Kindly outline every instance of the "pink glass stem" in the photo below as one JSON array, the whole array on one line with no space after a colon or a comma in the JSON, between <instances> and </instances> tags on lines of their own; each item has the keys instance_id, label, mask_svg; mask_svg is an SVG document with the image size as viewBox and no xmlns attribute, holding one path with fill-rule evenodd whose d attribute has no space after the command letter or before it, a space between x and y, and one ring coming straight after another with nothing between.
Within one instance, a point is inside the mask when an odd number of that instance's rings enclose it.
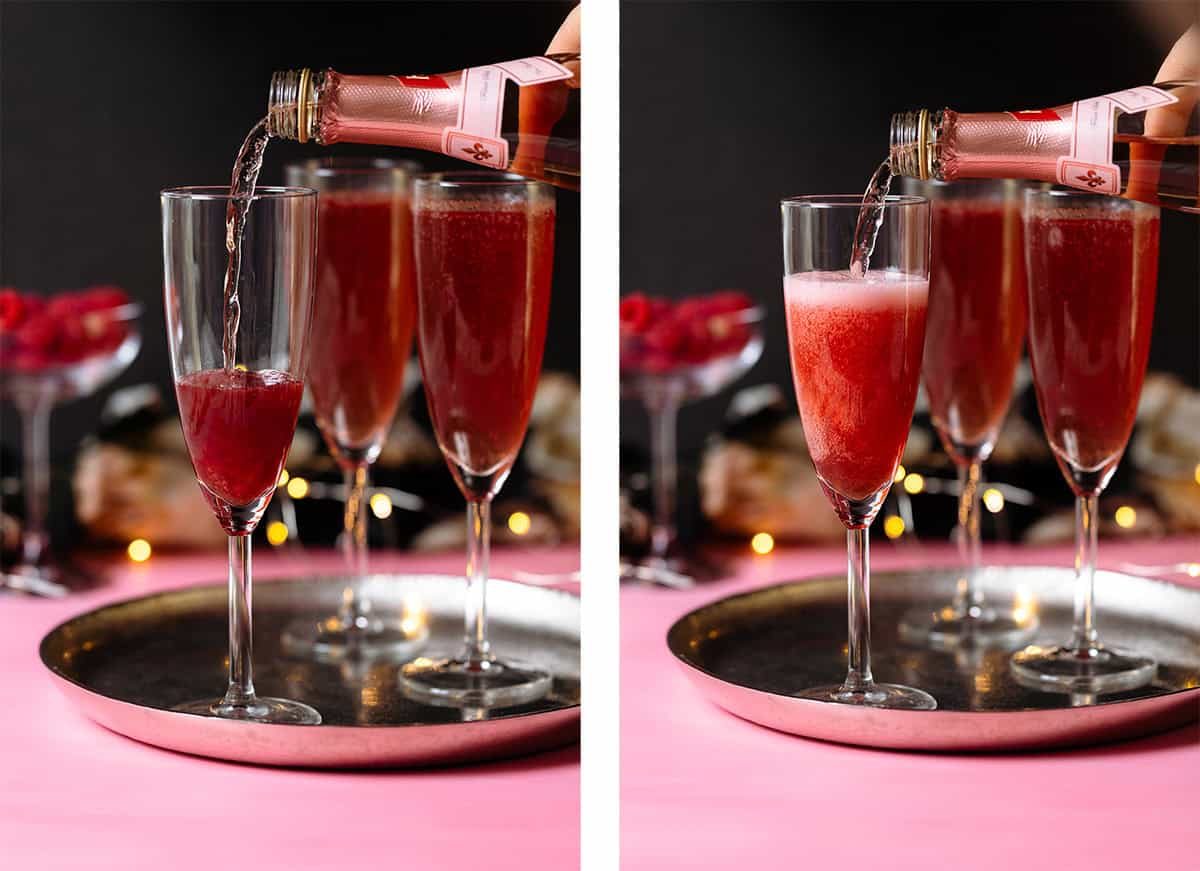
<instances>
[{"instance_id":1,"label":"pink glass stem","mask_svg":"<svg viewBox=\"0 0 1200 871\"><path fill-rule=\"evenodd\" d=\"M368 479L368 464L358 463L345 469L345 491L344 526L341 543L347 570L352 580L360 580L366 576L368 564L367 538L366 494ZM365 609L360 597L355 595L353 585L348 585L344 591L339 611L339 620L348 631L354 629L364 616Z\"/></svg>"},{"instance_id":2,"label":"pink glass stem","mask_svg":"<svg viewBox=\"0 0 1200 871\"><path fill-rule=\"evenodd\" d=\"M651 535L651 555L656 558L666 559L676 536L675 516L677 485L677 446L676 431L680 402L673 395L659 395L647 401L651 434L651 465L653 508Z\"/></svg>"},{"instance_id":3,"label":"pink glass stem","mask_svg":"<svg viewBox=\"0 0 1200 871\"><path fill-rule=\"evenodd\" d=\"M464 618L465 648L464 660L473 665L491 660L490 647L487 631L486 588L490 554L490 498L468 500L467 507L468 563L466 601Z\"/></svg>"},{"instance_id":4,"label":"pink glass stem","mask_svg":"<svg viewBox=\"0 0 1200 871\"><path fill-rule=\"evenodd\" d=\"M25 515L22 543L22 563L24 567L35 568L42 562L48 543L46 524L50 482L49 463L49 420L54 401L49 391L38 391L31 393L20 393L15 400L22 417L22 433Z\"/></svg>"},{"instance_id":5,"label":"pink glass stem","mask_svg":"<svg viewBox=\"0 0 1200 871\"><path fill-rule=\"evenodd\" d=\"M1094 579L1096 564L1097 542L1098 496L1094 493L1084 496L1078 496L1076 504L1076 557L1075 562L1076 582L1074 609L1074 622L1071 647L1078 651L1086 651L1101 647L1094 623Z\"/></svg>"},{"instance_id":6,"label":"pink glass stem","mask_svg":"<svg viewBox=\"0 0 1200 871\"><path fill-rule=\"evenodd\" d=\"M978 580L981 562L980 510L981 464L978 460L958 465L958 472L960 493L956 534L959 553L962 560L963 576L959 583L954 604L954 612L961 617L968 616L972 608L981 607L983 599Z\"/></svg>"},{"instance_id":7,"label":"pink glass stem","mask_svg":"<svg viewBox=\"0 0 1200 871\"><path fill-rule=\"evenodd\" d=\"M870 656L870 637L869 528L864 526L847 530L848 574L848 673L842 688L843 692L866 693L873 685Z\"/></svg>"}]
</instances>

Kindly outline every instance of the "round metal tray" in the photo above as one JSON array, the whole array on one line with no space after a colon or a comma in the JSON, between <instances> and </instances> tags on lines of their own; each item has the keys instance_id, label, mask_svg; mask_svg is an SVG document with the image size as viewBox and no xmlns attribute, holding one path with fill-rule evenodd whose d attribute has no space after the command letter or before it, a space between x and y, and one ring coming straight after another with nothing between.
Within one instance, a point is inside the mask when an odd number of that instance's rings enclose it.
<instances>
[{"instance_id":1,"label":"round metal tray","mask_svg":"<svg viewBox=\"0 0 1200 871\"><path fill-rule=\"evenodd\" d=\"M845 673L846 629L846 579L841 577L791 582L727 598L686 614L670 628L666 641L690 680L713 702L741 718L781 731L836 742L892 749L951 751L1016 750L1084 745L1163 731L1200 718L1200 590L1103 570L1096 575L1097 624L1105 642L1153 654L1160 664L1154 684L1134 691L1097 697L1051 694L1023 688L1010 676L1007 651L972 654L916 649L900 642L896 627L909 609L932 610L952 597L958 575L953 569L932 569L872 575L872 665L876 680L903 683L931 692L939 704L936 711L893 711L794 698L804 688L841 681ZM1018 603L1036 610L1040 620L1037 643L1060 641L1069 637L1075 576L1070 569L1043 567L987 567L983 586L991 603Z\"/></svg>"},{"instance_id":2,"label":"round metal tray","mask_svg":"<svg viewBox=\"0 0 1200 871\"><path fill-rule=\"evenodd\" d=\"M260 695L294 698L316 707L324 719L320 726L269 725L175 712L171 708L186 701L219 696L225 689L227 660L227 593L225 584L196 587L127 600L81 615L54 628L41 642L40 655L62 692L88 716L113 731L143 742L187 753L255 764L313 767L406 767L471 762L533 753L579 740L579 598L573 594L493 579L488 582L489 633L496 653L538 665L555 675L551 693L537 702L506 709L464 709L425 706L402 695L397 683L398 662L323 663L286 656L280 645L281 632L292 620L317 620L335 612L347 581L333 577L259 583L254 590L254 682ZM462 645L464 580L460 577L375 575L353 584L380 616L424 620L430 634L422 653L457 652Z\"/></svg>"}]
</instances>

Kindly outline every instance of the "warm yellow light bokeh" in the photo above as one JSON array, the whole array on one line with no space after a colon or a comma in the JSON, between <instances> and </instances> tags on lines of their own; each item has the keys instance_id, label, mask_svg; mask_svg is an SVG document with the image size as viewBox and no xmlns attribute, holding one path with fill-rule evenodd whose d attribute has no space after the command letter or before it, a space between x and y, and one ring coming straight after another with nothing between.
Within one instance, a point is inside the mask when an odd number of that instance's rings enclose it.
<instances>
[{"instance_id":1,"label":"warm yellow light bokeh","mask_svg":"<svg viewBox=\"0 0 1200 871\"><path fill-rule=\"evenodd\" d=\"M1116 511L1114 517L1116 524L1122 528L1131 528L1135 526L1137 518L1136 510L1129 506L1120 506Z\"/></svg>"},{"instance_id":2,"label":"warm yellow light bokeh","mask_svg":"<svg viewBox=\"0 0 1200 871\"><path fill-rule=\"evenodd\" d=\"M127 548L127 553L130 559L135 562L140 563L147 561L150 557L152 553L151 545L144 539L138 538L130 542Z\"/></svg>"},{"instance_id":3,"label":"warm yellow light bokeh","mask_svg":"<svg viewBox=\"0 0 1200 871\"><path fill-rule=\"evenodd\" d=\"M987 510L992 513L998 513L1004 508L1005 502L1003 494L997 488L991 487L986 489L982 495L982 501Z\"/></svg>"},{"instance_id":4,"label":"warm yellow light bokeh","mask_svg":"<svg viewBox=\"0 0 1200 871\"><path fill-rule=\"evenodd\" d=\"M759 532L754 535L751 540L751 547L754 552L760 555L765 555L770 553L774 549L775 543L772 535L766 532Z\"/></svg>"},{"instance_id":5,"label":"warm yellow light bokeh","mask_svg":"<svg viewBox=\"0 0 1200 871\"><path fill-rule=\"evenodd\" d=\"M897 483L901 482L906 476L906 469L902 464L897 467L894 477L894 482Z\"/></svg>"},{"instance_id":6,"label":"warm yellow light bokeh","mask_svg":"<svg viewBox=\"0 0 1200 871\"><path fill-rule=\"evenodd\" d=\"M920 493L924 490L925 480L921 474L917 473L909 473L904 477L903 484L905 491L914 495Z\"/></svg>"},{"instance_id":7,"label":"warm yellow light bokeh","mask_svg":"<svg viewBox=\"0 0 1200 871\"><path fill-rule=\"evenodd\" d=\"M509 529L514 535L522 536L528 533L532 524L530 516L524 512L518 511L512 513L509 517L507 523Z\"/></svg>"},{"instance_id":8,"label":"warm yellow light bokeh","mask_svg":"<svg viewBox=\"0 0 1200 871\"><path fill-rule=\"evenodd\" d=\"M286 488L288 495L294 499L301 499L307 496L310 488L307 480L301 477L292 477L287 483Z\"/></svg>"},{"instance_id":9,"label":"warm yellow light bokeh","mask_svg":"<svg viewBox=\"0 0 1200 871\"><path fill-rule=\"evenodd\" d=\"M289 472L285 469L281 470L279 478L277 485L281 487L287 485L290 477Z\"/></svg>"},{"instance_id":10,"label":"warm yellow light bokeh","mask_svg":"<svg viewBox=\"0 0 1200 871\"><path fill-rule=\"evenodd\" d=\"M890 515L885 518L883 527L886 536L890 539L896 539L903 535L905 528L905 524L902 518L896 515Z\"/></svg>"},{"instance_id":11,"label":"warm yellow light bokeh","mask_svg":"<svg viewBox=\"0 0 1200 871\"><path fill-rule=\"evenodd\" d=\"M285 523L278 521L273 521L267 527L266 532L266 536L269 543L274 546L282 545L289 538L289 532Z\"/></svg>"},{"instance_id":12,"label":"warm yellow light bokeh","mask_svg":"<svg viewBox=\"0 0 1200 871\"><path fill-rule=\"evenodd\" d=\"M372 495L369 501L370 508L375 516L380 519L386 519L392 514L393 508L393 504L389 496L383 493L377 493Z\"/></svg>"}]
</instances>

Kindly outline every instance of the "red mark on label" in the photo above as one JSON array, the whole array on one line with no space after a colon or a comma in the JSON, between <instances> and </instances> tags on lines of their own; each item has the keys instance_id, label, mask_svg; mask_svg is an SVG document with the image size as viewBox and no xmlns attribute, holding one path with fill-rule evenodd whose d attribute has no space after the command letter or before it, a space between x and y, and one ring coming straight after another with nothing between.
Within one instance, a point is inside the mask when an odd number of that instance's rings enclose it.
<instances>
[{"instance_id":1,"label":"red mark on label","mask_svg":"<svg viewBox=\"0 0 1200 871\"><path fill-rule=\"evenodd\" d=\"M449 85L444 78L438 75L408 75L406 76L392 76L397 80L407 87L422 89L448 89Z\"/></svg>"},{"instance_id":2,"label":"red mark on label","mask_svg":"<svg viewBox=\"0 0 1200 871\"><path fill-rule=\"evenodd\" d=\"M1036 110L1021 110L1007 113L1013 118L1018 121L1058 121L1062 118L1052 109L1040 109Z\"/></svg>"}]
</instances>

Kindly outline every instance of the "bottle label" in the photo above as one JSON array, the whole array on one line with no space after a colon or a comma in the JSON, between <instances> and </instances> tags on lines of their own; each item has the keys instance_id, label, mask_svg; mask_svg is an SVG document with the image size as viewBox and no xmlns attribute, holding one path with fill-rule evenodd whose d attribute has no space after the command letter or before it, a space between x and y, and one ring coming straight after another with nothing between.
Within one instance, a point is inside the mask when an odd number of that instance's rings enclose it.
<instances>
[{"instance_id":1,"label":"bottle label","mask_svg":"<svg viewBox=\"0 0 1200 871\"><path fill-rule=\"evenodd\" d=\"M1121 189L1121 171L1112 161L1113 135L1116 108L1131 115L1177 102L1177 97L1152 86L1143 86L1073 103L1073 129L1069 154L1057 157L1056 176L1058 183L1087 191L1106 194L1119 194Z\"/></svg>"},{"instance_id":2,"label":"bottle label","mask_svg":"<svg viewBox=\"0 0 1200 871\"><path fill-rule=\"evenodd\" d=\"M492 65L465 69L462 74L461 94L456 126L445 128L442 138L442 152L450 156L499 169L508 167L508 142L501 137L504 93L508 82L513 82L519 87L534 85L571 78L573 74L568 68L546 57L533 57Z\"/></svg>"}]
</instances>

